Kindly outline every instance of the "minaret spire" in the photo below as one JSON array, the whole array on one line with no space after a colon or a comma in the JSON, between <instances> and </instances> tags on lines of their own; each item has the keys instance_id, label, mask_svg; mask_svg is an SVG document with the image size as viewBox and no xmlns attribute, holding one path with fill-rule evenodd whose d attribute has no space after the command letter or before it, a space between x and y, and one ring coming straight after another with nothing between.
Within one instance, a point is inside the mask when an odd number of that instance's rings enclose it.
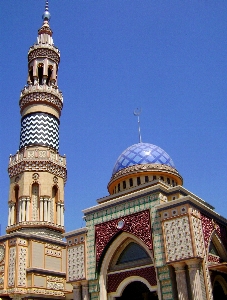
<instances>
[{"instance_id":1,"label":"minaret spire","mask_svg":"<svg viewBox=\"0 0 227 300\"><path fill-rule=\"evenodd\" d=\"M42 16L43 20L45 21L49 21L51 17L51 16L49 12L49 4L48 0L46 0L45 6L45 10Z\"/></svg>"},{"instance_id":2,"label":"minaret spire","mask_svg":"<svg viewBox=\"0 0 227 300\"><path fill-rule=\"evenodd\" d=\"M137 116L138 121L138 125L139 139L139 143L142 143L142 140L140 126L140 118L139 117L142 111L140 107L140 109L138 108L134 110L133 114L136 116Z\"/></svg>"}]
</instances>

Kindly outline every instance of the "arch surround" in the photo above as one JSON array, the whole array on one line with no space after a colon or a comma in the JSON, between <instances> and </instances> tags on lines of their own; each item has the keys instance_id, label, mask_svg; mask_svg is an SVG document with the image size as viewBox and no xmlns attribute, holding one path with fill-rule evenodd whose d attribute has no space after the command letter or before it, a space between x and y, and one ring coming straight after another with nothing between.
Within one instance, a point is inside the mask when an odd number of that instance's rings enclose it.
<instances>
[{"instance_id":1,"label":"arch surround","mask_svg":"<svg viewBox=\"0 0 227 300\"><path fill-rule=\"evenodd\" d=\"M151 252L148 248L142 241L132 234L124 232L123 232L114 240L107 250L102 262L100 270L99 282L100 290L100 299L105 300L115 300L115 298L121 296L122 293L125 287L130 283L134 281L139 281L143 283L147 286L150 291L154 291L158 292L158 288L156 284L156 286L151 286L149 282L144 278L139 276L130 276L124 279L119 285L116 291L111 293L107 293L107 277L109 268L112 261L117 252L122 251L121 248L122 244L128 239L140 245L149 255L152 261L154 262L153 256ZM157 277L156 275L156 280L158 283Z\"/></svg>"},{"instance_id":2,"label":"arch surround","mask_svg":"<svg viewBox=\"0 0 227 300\"><path fill-rule=\"evenodd\" d=\"M122 281L118 287L117 291L108 295L108 300L115 300L116 297L121 297L125 289L129 284L134 282L138 282L138 281L142 283L148 288L150 292L157 292L157 286L151 286L149 282L145 279L139 276L130 276Z\"/></svg>"}]
</instances>

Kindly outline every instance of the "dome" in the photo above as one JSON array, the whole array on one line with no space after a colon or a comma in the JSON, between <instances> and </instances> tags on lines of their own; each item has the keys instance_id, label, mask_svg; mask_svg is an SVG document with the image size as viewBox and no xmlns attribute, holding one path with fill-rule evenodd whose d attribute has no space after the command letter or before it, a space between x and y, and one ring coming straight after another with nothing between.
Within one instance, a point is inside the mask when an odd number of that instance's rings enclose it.
<instances>
[{"instance_id":1,"label":"dome","mask_svg":"<svg viewBox=\"0 0 227 300\"><path fill-rule=\"evenodd\" d=\"M159 147L155 145L147 143L139 143L131 146L126 149L118 158L115 164L112 175L113 175L122 169L135 165L142 164L161 164L169 166L175 169L174 163L170 156L162 149Z\"/></svg>"}]
</instances>

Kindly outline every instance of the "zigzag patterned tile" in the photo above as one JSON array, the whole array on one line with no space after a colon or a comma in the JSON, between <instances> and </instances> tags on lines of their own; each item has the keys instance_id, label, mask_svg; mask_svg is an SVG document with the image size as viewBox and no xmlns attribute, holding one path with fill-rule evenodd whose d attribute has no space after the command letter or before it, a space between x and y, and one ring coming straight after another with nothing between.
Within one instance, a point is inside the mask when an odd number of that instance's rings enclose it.
<instances>
[{"instance_id":1,"label":"zigzag patterned tile","mask_svg":"<svg viewBox=\"0 0 227 300\"><path fill-rule=\"evenodd\" d=\"M59 120L53 116L43 113L36 113L34 114L26 115L21 121L20 148L30 145L41 145L48 146L57 150L58 150L59 146Z\"/></svg>"}]
</instances>

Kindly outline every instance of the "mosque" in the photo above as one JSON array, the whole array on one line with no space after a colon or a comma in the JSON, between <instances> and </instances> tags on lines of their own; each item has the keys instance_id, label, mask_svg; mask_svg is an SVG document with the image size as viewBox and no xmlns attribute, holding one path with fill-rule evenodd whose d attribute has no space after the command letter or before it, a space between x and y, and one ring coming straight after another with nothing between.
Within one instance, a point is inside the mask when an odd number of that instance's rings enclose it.
<instances>
[{"instance_id":1,"label":"mosque","mask_svg":"<svg viewBox=\"0 0 227 300\"><path fill-rule=\"evenodd\" d=\"M8 224L5 235L0 237L0 298L18 300L31 299L117 300L222 300L227 299L227 220L215 212L213 207L197 196L183 187L183 178L177 170L171 157L161 147L141 142L130 146L120 154L113 168L112 176L108 184L109 195L97 200L97 204L83 211L86 223L86 227L65 233L64 224L64 187L67 177L65 156L59 155L59 121L63 104L63 98L57 84L57 78L60 59L60 53L53 43L52 31L49 24L50 16L47 0L42 22L37 41L28 51L28 73L27 84L21 92L19 102L21 117L20 144L18 152L9 159L8 171L10 179L8 207Z\"/></svg>"}]
</instances>

